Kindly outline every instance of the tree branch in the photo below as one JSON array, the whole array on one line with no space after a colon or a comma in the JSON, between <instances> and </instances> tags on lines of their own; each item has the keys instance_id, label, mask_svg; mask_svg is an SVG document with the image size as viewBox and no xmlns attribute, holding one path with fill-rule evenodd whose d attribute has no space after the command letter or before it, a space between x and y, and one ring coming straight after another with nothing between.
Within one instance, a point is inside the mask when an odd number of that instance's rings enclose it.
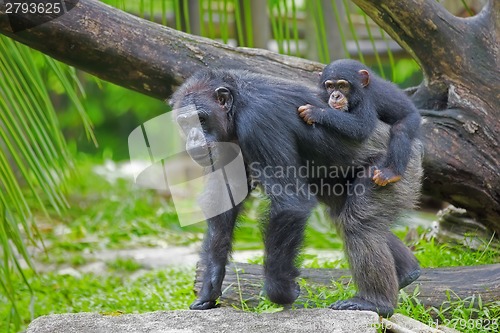
<instances>
[{"instance_id":1,"label":"tree branch","mask_svg":"<svg viewBox=\"0 0 500 333\"><path fill-rule=\"evenodd\" d=\"M498 24L498 1L490 0L480 14L472 18L459 18L449 13L439 2L431 0L416 0L410 1L388 0L381 1L363 0L352 0L407 51L420 65L427 80L426 85L442 85L442 79L461 82L464 77L477 81L491 81L496 69L498 74L498 52L492 52L492 48L499 48L494 29ZM498 93L498 89L487 89L478 93L483 96L490 96ZM488 71L479 71L477 65L489 69Z\"/></svg>"},{"instance_id":2,"label":"tree branch","mask_svg":"<svg viewBox=\"0 0 500 333\"><path fill-rule=\"evenodd\" d=\"M318 76L313 73L321 71L323 65L310 61L281 55L265 50L242 48L235 48L204 38L183 33L134 16L97 1L87 0L66 0L75 7L63 15L53 19L39 14L23 15L26 19L35 22L48 21L25 31L13 32L4 6L0 5L0 33L63 62L95 75L100 78L157 98L164 99L171 95L175 87L201 67L218 67L247 69L306 81L314 82Z\"/></svg>"},{"instance_id":3,"label":"tree branch","mask_svg":"<svg viewBox=\"0 0 500 333\"><path fill-rule=\"evenodd\" d=\"M357 5L368 15L408 52L420 65L427 77L432 79L436 75L440 74L435 72L437 66L431 61L427 61L429 50L435 50L434 54L444 53L443 48L450 44L450 40L443 40L449 33L452 29L452 22L454 17L450 14L436 1L416 0L418 1L406 1L390 0L384 1L352 0Z\"/></svg>"},{"instance_id":4,"label":"tree branch","mask_svg":"<svg viewBox=\"0 0 500 333\"><path fill-rule=\"evenodd\" d=\"M500 296L500 264L466 267L455 267L424 269L419 279L405 288L404 291L409 295L413 295L417 286L419 290L417 297L425 306L438 308L445 302L474 296L473 303L480 296L483 303L495 302ZM262 266L258 265L242 263L231 263L226 268L226 275L222 286L223 294L220 300L226 304L241 304L242 299L246 301L248 305L258 303L260 296L264 279ZM300 277L305 280L311 286L332 286L332 281L338 281L346 285L351 283L351 271L340 269L301 269ZM194 287L196 294L200 291L203 273L205 267L198 262ZM303 293L299 298L298 302L308 302ZM452 291L451 295L448 295L448 291Z\"/></svg>"}]
</instances>

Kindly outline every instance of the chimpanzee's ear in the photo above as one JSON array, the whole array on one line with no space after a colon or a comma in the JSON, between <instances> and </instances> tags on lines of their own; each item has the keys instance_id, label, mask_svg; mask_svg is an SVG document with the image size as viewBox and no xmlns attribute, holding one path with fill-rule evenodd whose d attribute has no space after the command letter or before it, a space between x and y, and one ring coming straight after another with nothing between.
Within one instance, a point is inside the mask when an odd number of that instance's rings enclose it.
<instances>
[{"instance_id":1,"label":"chimpanzee's ear","mask_svg":"<svg viewBox=\"0 0 500 333\"><path fill-rule=\"evenodd\" d=\"M226 112L230 111L233 103L233 97L229 89L225 87L217 87L219 88L215 89L216 97L218 103L225 108Z\"/></svg>"},{"instance_id":2,"label":"chimpanzee's ear","mask_svg":"<svg viewBox=\"0 0 500 333\"><path fill-rule=\"evenodd\" d=\"M370 80L369 73L367 70L359 70L358 73L359 73L362 87L364 87L368 86Z\"/></svg>"}]
</instances>

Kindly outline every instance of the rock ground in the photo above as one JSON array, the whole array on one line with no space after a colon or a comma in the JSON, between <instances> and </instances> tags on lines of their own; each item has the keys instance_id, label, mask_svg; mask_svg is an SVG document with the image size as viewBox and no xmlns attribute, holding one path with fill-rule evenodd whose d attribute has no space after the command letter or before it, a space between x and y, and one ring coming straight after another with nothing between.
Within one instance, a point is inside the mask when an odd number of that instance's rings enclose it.
<instances>
[{"instance_id":1,"label":"rock ground","mask_svg":"<svg viewBox=\"0 0 500 333\"><path fill-rule=\"evenodd\" d=\"M335 311L328 309L315 309L287 310L275 313L259 314L239 311L227 308L204 311L160 311L151 313L118 315L103 315L95 313L59 314L40 317L33 321L27 329L27 333L170 333L233 333L237 332L246 333L294 333L303 332L326 333L375 333L379 318L375 313L362 311Z\"/></svg>"}]
</instances>

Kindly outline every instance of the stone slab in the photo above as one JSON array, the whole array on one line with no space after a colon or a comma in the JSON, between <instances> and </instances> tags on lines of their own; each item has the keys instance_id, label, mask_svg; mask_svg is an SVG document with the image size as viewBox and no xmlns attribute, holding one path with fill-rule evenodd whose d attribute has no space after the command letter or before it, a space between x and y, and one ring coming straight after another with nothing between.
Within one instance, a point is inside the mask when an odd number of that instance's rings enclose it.
<instances>
[{"instance_id":1,"label":"stone slab","mask_svg":"<svg viewBox=\"0 0 500 333\"><path fill-rule=\"evenodd\" d=\"M210 333L214 332L223 333L233 333L238 332L247 333L293 333L297 332L332 333L375 333L378 317L374 312L360 311L336 311L328 309L311 309L285 310L280 312L259 314L234 310L227 308L221 308L204 311L191 311L187 310L169 311L162 311L140 314L125 314L116 316L93 313L57 314L39 317L32 322L27 329L27 333Z\"/></svg>"}]
</instances>

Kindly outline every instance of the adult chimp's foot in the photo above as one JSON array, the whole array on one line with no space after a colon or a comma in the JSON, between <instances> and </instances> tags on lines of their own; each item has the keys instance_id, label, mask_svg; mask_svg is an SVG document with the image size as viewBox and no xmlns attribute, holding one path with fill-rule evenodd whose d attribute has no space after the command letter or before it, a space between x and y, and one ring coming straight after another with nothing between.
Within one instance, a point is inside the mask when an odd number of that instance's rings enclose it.
<instances>
[{"instance_id":1,"label":"adult chimp's foot","mask_svg":"<svg viewBox=\"0 0 500 333\"><path fill-rule=\"evenodd\" d=\"M330 305L330 308L336 310L361 310L372 311L377 313L381 316L386 317L390 317L394 313L394 309L391 305L381 304L383 305L373 303L362 298L355 296L355 297L345 300L338 301Z\"/></svg>"},{"instance_id":2,"label":"adult chimp's foot","mask_svg":"<svg viewBox=\"0 0 500 333\"><path fill-rule=\"evenodd\" d=\"M197 299L191 304L189 308L192 310L205 310L214 308L218 307L218 304L216 302L216 301L207 300L203 300Z\"/></svg>"}]
</instances>

